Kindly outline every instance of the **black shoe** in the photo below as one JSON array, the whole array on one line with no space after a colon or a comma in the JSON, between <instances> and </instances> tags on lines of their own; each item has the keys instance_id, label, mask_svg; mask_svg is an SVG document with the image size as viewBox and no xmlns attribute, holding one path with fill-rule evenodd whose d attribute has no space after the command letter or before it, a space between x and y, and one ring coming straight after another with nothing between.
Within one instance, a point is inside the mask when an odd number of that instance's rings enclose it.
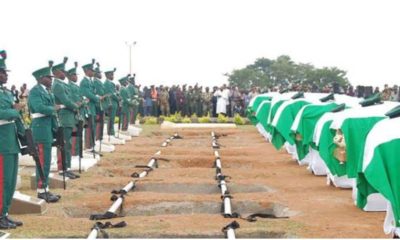
<instances>
[{"instance_id":1,"label":"black shoe","mask_svg":"<svg viewBox=\"0 0 400 240\"><path fill-rule=\"evenodd\" d=\"M47 202L49 203L53 203L58 202L58 201L60 198L54 195L49 192L45 193L38 193L37 197L41 199L43 199Z\"/></svg>"},{"instance_id":2,"label":"black shoe","mask_svg":"<svg viewBox=\"0 0 400 240\"><path fill-rule=\"evenodd\" d=\"M17 227L22 226L23 226L23 223L20 221L14 220L12 219L8 216L4 217L10 222L16 225Z\"/></svg>"},{"instance_id":3,"label":"black shoe","mask_svg":"<svg viewBox=\"0 0 400 240\"><path fill-rule=\"evenodd\" d=\"M0 220L0 229L15 229L17 227L16 224L15 224L11 222L5 217L1 217Z\"/></svg>"},{"instance_id":4,"label":"black shoe","mask_svg":"<svg viewBox=\"0 0 400 240\"><path fill-rule=\"evenodd\" d=\"M76 178L80 178L80 175L77 174L69 170L69 171L66 172L69 173L69 174L74 176Z\"/></svg>"},{"instance_id":5,"label":"black shoe","mask_svg":"<svg viewBox=\"0 0 400 240\"><path fill-rule=\"evenodd\" d=\"M47 193L50 195L56 197L59 199L61 199L61 195L52 193L50 192Z\"/></svg>"},{"instance_id":6,"label":"black shoe","mask_svg":"<svg viewBox=\"0 0 400 240\"><path fill-rule=\"evenodd\" d=\"M65 171L65 177L68 177L70 179L75 179L76 178L75 175L71 174L69 173L71 172ZM63 176L63 173L61 172L58 174L61 176Z\"/></svg>"}]
</instances>

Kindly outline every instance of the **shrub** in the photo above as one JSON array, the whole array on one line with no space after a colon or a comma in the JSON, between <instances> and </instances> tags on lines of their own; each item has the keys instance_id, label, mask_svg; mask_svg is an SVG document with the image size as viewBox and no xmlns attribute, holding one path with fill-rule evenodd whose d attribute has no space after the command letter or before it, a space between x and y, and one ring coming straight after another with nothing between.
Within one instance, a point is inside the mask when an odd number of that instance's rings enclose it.
<instances>
[{"instance_id":1,"label":"shrub","mask_svg":"<svg viewBox=\"0 0 400 240\"><path fill-rule=\"evenodd\" d=\"M189 117L185 117L182 119L182 123L191 123L191 119Z\"/></svg>"},{"instance_id":2,"label":"shrub","mask_svg":"<svg viewBox=\"0 0 400 240\"><path fill-rule=\"evenodd\" d=\"M219 114L217 120L218 123L227 123L228 122L228 118L225 116L221 114Z\"/></svg>"},{"instance_id":3,"label":"shrub","mask_svg":"<svg viewBox=\"0 0 400 240\"><path fill-rule=\"evenodd\" d=\"M144 120L144 124L149 125L153 125L158 124L158 121L156 117L145 117Z\"/></svg>"},{"instance_id":4,"label":"shrub","mask_svg":"<svg viewBox=\"0 0 400 240\"><path fill-rule=\"evenodd\" d=\"M238 114L235 114L234 119L234 123L237 125L245 125L246 121Z\"/></svg>"},{"instance_id":5,"label":"shrub","mask_svg":"<svg viewBox=\"0 0 400 240\"><path fill-rule=\"evenodd\" d=\"M209 113L207 116L205 116L198 118L198 122L201 123L210 123L211 121Z\"/></svg>"}]
</instances>

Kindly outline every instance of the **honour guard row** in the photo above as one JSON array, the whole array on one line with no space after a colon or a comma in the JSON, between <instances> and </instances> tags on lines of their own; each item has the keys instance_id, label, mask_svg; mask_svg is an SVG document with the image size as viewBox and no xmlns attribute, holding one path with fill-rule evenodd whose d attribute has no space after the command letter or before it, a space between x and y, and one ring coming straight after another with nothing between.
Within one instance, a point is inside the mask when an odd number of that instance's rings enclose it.
<instances>
[{"instance_id":1,"label":"honour guard row","mask_svg":"<svg viewBox=\"0 0 400 240\"><path fill-rule=\"evenodd\" d=\"M45 66L32 73L37 83L31 90L27 101L31 122L29 123L22 117L21 110L25 108L24 104L15 103L12 93L5 86L8 81L8 69L6 65L7 54L5 50L0 51L0 208L1 212L0 221L0 229L8 229L23 226L22 222L11 219L8 214L16 186L18 171L19 154L30 154L36 162L36 175L37 197L49 203L59 202L61 195L53 193L49 188L49 178L52 155L52 146L57 146L57 162L58 174L64 178L75 179L81 177L76 173L72 171L71 163L73 159L82 159L84 152L92 156L101 155L104 128L107 128L108 142L122 141L121 139L124 135L129 135L129 124L134 122L137 114L138 104L138 89L135 83L135 76L127 75L119 80L122 87L118 90L114 80L115 68L103 72L106 80L102 81L103 73L100 68L100 64L93 61L82 66L84 74L78 86L77 62L72 68L67 70L66 66L68 58L64 58L63 62L55 64L51 61ZM115 128L115 123L118 118L118 132Z\"/></svg>"}]
</instances>

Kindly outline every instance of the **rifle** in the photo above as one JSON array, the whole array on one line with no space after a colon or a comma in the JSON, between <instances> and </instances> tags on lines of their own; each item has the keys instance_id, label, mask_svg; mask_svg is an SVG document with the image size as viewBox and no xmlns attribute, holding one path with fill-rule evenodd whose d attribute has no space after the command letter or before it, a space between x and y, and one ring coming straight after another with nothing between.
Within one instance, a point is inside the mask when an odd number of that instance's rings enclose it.
<instances>
[{"instance_id":1,"label":"rifle","mask_svg":"<svg viewBox=\"0 0 400 240\"><path fill-rule=\"evenodd\" d=\"M100 116L99 123L100 121L100 127L99 131L100 129L99 139L100 143L99 150L99 155L101 155L101 150L103 137L104 131L104 111L101 111Z\"/></svg>"},{"instance_id":2,"label":"rifle","mask_svg":"<svg viewBox=\"0 0 400 240\"><path fill-rule=\"evenodd\" d=\"M78 142L79 152L78 154L79 158L79 173L81 173L81 160L83 157L83 129L84 125L83 120L79 120L78 122L77 129L76 137L78 138Z\"/></svg>"},{"instance_id":3,"label":"rifle","mask_svg":"<svg viewBox=\"0 0 400 240\"><path fill-rule=\"evenodd\" d=\"M64 129L63 127L58 127L56 136L56 140L53 144L53 146L56 146L61 153L62 164L63 178L63 183L64 191L66 188L66 179L65 181L66 164L65 160L66 160L65 146Z\"/></svg>"},{"instance_id":4,"label":"rifle","mask_svg":"<svg viewBox=\"0 0 400 240\"><path fill-rule=\"evenodd\" d=\"M42 182L45 183L46 179L43 170L42 166L40 162L39 153L38 148L34 141L32 131L31 129L27 128L25 131L25 135L21 139L20 137L21 144L26 146L25 148L21 148L21 154L24 155L29 154L34 159L37 170L38 170L39 176ZM46 202L47 202L47 198L48 194L47 195L47 190L44 184L43 185L43 189L45 193L46 198Z\"/></svg>"},{"instance_id":5,"label":"rifle","mask_svg":"<svg viewBox=\"0 0 400 240\"><path fill-rule=\"evenodd\" d=\"M112 106L111 104L108 108L108 130L107 130L109 142L110 142L112 129L113 129L113 126L114 122L113 124L111 116L112 114Z\"/></svg>"},{"instance_id":6,"label":"rifle","mask_svg":"<svg viewBox=\"0 0 400 240\"><path fill-rule=\"evenodd\" d=\"M120 134L122 119L121 120L122 116L122 107L120 106L118 106L118 110L117 113L119 117L118 118L118 137L117 135L118 139L120 137L119 133Z\"/></svg>"}]
</instances>

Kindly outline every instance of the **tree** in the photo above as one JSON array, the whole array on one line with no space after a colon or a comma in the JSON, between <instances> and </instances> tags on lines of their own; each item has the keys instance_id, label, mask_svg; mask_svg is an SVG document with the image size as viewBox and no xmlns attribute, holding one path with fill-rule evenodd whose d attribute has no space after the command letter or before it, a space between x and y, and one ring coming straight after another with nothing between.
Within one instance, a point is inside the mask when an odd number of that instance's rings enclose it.
<instances>
[{"instance_id":1,"label":"tree","mask_svg":"<svg viewBox=\"0 0 400 240\"><path fill-rule=\"evenodd\" d=\"M232 85L236 85L241 88L248 89L254 86L257 86L262 88L283 87L291 86L295 84L305 85L309 88L314 89L321 89L325 86L336 84L339 86L343 87L349 84L345 71L334 67L315 68L311 63L294 63L288 55L281 55L275 61L267 58L257 58L254 63L249 65L242 69L238 69L234 70L230 73L225 74L228 78L228 82Z\"/></svg>"}]
</instances>

